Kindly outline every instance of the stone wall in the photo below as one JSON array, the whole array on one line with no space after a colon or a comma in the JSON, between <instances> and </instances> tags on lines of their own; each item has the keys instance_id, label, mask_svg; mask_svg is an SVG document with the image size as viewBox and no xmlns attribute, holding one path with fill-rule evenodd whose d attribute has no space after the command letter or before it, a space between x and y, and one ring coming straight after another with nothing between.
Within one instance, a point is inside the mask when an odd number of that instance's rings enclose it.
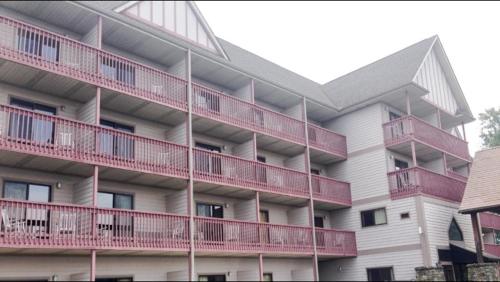
<instances>
[{"instance_id":1,"label":"stone wall","mask_svg":"<svg viewBox=\"0 0 500 282\"><path fill-rule=\"evenodd\" d=\"M468 280L471 281L500 281L499 264L495 263L482 263L480 264L471 264L467 265L468 275Z\"/></svg>"},{"instance_id":2,"label":"stone wall","mask_svg":"<svg viewBox=\"0 0 500 282\"><path fill-rule=\"evenodd\" d=\"M446 281L445 278L444 271L442 267L417 267L416 269L415 267L416 275L416 281Z\"/></svg>"}]
</instances>

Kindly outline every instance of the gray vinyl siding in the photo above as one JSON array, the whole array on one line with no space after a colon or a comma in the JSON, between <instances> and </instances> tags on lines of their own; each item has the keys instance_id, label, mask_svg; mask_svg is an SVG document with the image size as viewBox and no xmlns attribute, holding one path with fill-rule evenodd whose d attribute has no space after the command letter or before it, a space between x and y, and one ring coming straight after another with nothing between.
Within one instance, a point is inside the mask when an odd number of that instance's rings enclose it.
<instances>
[{"instance_id":1,"label":"gray vinyl siding","mask_svg":"<svg viewBox=\"0 0 500 282\"><path fill-rule=\"evenodd\" d=\"M259 281L260 279L259 275L259 271L255 270L249 270L245 271L238 271L237 274L237 280L240 281Z\"/></svg>"},{"instance_id":2,"label":"gray vinyl siding","mask_svg":"<svg viewBox=\"0 0 500 282\"><path fill-rule=\"evenodd\" d=\"M438 262L438 256L437 251L438 247L449 246L448 230L452 219L455 218L463 234L465 246L471 249L475 248L474 243L473 234L470 216L468 215L464 215L457 213L458 205L455 205L437 200L426 199L424 203L424 210L427 227L427 230L432 261L432 265Z\"/></svg>"},{"instance_id":3,"label":"gray vinyl siding","mask_svg":"<svg viewBox=\"0 0 500 282\"><path fill-rule=\"evenodd\" d=\"M167 197L166 202L166 212L171 213L185 215L189 214L188 213L188 193L187 189L181 189L183 190L176 191L172 193Z\"/></svg>"},{"instance_id":4,"label":"gray vinyl siding","mask_svg":"<svg viewBox=\"0 0 500 282\"><path fill-rule=\"evenodd\" d=\"M288 210L293 207L265 202L261 202L260 205L260 209L263 210L267 210L269 213L269 222L275 224L288 224Z\"/></svg>"},{"instance_id":5,"label":"gray vinyl siding","mask_svg":"<svg viewBox=\"0 0 500 282\"><path fill-rule=\"evenodd\" d=\"M299 120L303 120L304 115L303 114L303 105L304 104L300 103L299 104L292 106L284 110L282 113L288 116Z\"/></svg>"},{"instance_id":6,"label":"gray vinyl siding","mask_svg":"<svg viewBox=\"0 0 500 282\"><path fill-rule=\"evenodd\" d=\"M249 83L240 88L234 92L234 96L245 101L250 102L253 100L252 84L250 80Z\"/></svg>"},{"instance_id":7,"label":"gray vinyl siding","mask_svg":"<svg viewBox=\"0 0 500 282\"><path fill-rule=\"evenodd\" d=\"M182 78L185 78L187 74L186 65L186 60L184 57L182 60L176 63L168 68L168 73L175 75Z\"/></svg>"},{"instance_id":8,"label":"gray vinyl siding","mask_svg":"<svg viewBox=\"0 0 500 282\"><path fill-rule=\"evenodd\" d=\"M325 127L346 136L347 148L348 154L359 150L368 148L374 146L384 144L383 136L382 119L382 108L381 104L375 104L342 116L330 122L325 123Z\"/></svg>"},{"instance_id":9,"label":"gray vinyl siding","mask_svg":"<svg viewBox=\"0 0 500 282\"><path fill-rule=\"evenodd\" d=\"M82 205L92 206L93 204L93 189L94 177L92 176L83 179L75 184L74 187L73 201L75 204Z\"/></svg>"},{"instance_id":10,"label":"gray vinyl siding","mask_svg":"<svg viewBox=\"0 0 500 282\"><path fill-rule=\"evenodd\" d=\"M309 208L310 207L306 206L304 207L300 207L289 209L287 213L288 219L288 224L292 225L303 226L310 226Z\"/></svg>"},{"instance_id":11,"label":"gray vinyl siding","mask_svg":"<svg viewBox=\"0 0 500 282\"><path fill-rule=\"evenodd\" d=\"M415 200L415 198L406 198L394 201L389 199L361 205L355 205L350 209L332 211L331 216L332 227L342 229L355 231L358 251L377 249L387 247L420 244L420 238L418 232L418 227ZM378 208L386 208L387 224L367 227L361 227L361 211L375 209ZM408 212L410 213L410 219L401 219L399 214Z\"/></svg>"},{"instance_id":12,"label":"gray vinyl siding","mask_svg":"<svg viewBox=\"0 0 500 282\"><path fill-rule=\"evenodd\" d=\"M226 281L239 281L237 273L240 271L249 271L258 269L258 258L235 258L237 257L229 258L207 257L195 257L195 263L196 267L195 269L197 276L196 278L197 280L199 275L206 275L213 274L226 275Z\"/></svg>"},{"instance_id":13,"label":"gray vinyl siding","mask_svg":"<svg viewBox=\"0 0 500 282\"><path fill-rule=\"evenodd\" d=\"M80 121L92 124L94 124L99 123L96 121L97 101L97 96L92 99L80 107L77 113L77 119Z\"/></svg>"},{"instance_id":14,"label":"gray vinyl siding","mask_svg":"<svg viewBox=\"0 0 500 282\"><path fill-rule=\"evenodd\" d=\"M313 270L312 268L309 268L305 269L293 269L292 272L292 281L314 281L314 277Z\"/></svg>"},{"instance_id":15,"label":"gray vinyl siding","mask_svg":"<svg viewBox=\"0 0 500 282\"><path fill-rule=\"evenodd\" d=\"M363 255L359 256L355 259L341 259L328 261L319 263L319 272L320 280L325 281L368 281L366 268L389 267L393 267L394 275L395 280L416 280L415 267L423 265L421 250L408 250L410 251L390 252L377 254Z\"/></svg>"},{"instance_id":16,"label":"gray vinyl siding","mask_svg":"<svg viewBox=\"0 0 500 282\"><path fill-rule=\"evenodd\" d=\"M170 128L163 124L158 123L136 118L132 116L110 111L109 110L101 109L101 118L120 123L126 125L134 127L134 134L137 135L160 140L165 140L166 134L170 129Z\"/></svg>"},{"instance_id":17,"label":"gray vinyl siding","mask_svg":"<svg viewBox=\"0 0 500 282\"><path fill-rule=\"evenodd\" d=\"M306 167L305 158L305 154L302 154L286 159L284 163L285 167L300 171L305 172Z\"/></svg>"},{"instance_id":18,"label":"gray vinyl siding","mask_svg":"<svg viewBox=\"0 0 500 282\"><path fill-rule=\"evenodd\" d=\"M253 139L250 140L244 143L237 145L233 148L233 155L237 156L238 157L250 160L254 160L254 149L255 145L254 144Z\"/></svg>"},{"instance_id":19,"label":"gray vinyl siding","mask_svg":"<svg viewBox=\"0 0 500 282\"><path fill-rule=\"evenodd\" d=\"M257 221L257 214L256 207L257 203L255 198L253 199L243 200L236 204L234 208L234 214L235 218L239 220L250 221Z\"/></svg>"},{"instance_id":20,"label":"gray vinyl siding","mask_svg":"<svg viewBox=\"0 0 500 282\"><path fill-rule=\"evenodd\" d=\"M82 36L81 41L92 46L97 47L98 47L98 43L100 39L99 37L98 30L99 29L98 24L97 18L96 16L95 26L84 35Z\"/></svg>"},{"instance_id":21,"label":"gray vinyl siding","mask_svg":"<svg viewBox=\"0 0 500 282\"><path fill-rule=\"evenodd\" d=\"M188 123L184 122L168 130L166 134L166 140L178 144L187 145L187 124Z\"/></svg>"},{"instance_id":22,"label":"gray vinyl siding","mask_svg":"<svg viewBox=\"0 0 500 282\"><path fill-rule=\"evenodd\" d=\"M292 270L297 270L297 273L295 275L296 278L301 278L305 280L313 280L312 274L313 262L311 258L297 258L293 259L277 258L263 258L264 273L272 273L274 281L293 281L294 279L292 274ZM305 273L310 273L312 277L306 277ZM299 275L298 271L302 271L303 275Z\"/></svg>"},{"instance_id":23,"label":"gray vinyl siding","mask_svg":"<svg viewBox=\"0 0 500 282\"><path fill-rule=\"evenodd\" d=\"M186 270L178 270L180 271L175 271L167 272L167 281L189 281L189 272Z\"/></svg>"}]
</instances>

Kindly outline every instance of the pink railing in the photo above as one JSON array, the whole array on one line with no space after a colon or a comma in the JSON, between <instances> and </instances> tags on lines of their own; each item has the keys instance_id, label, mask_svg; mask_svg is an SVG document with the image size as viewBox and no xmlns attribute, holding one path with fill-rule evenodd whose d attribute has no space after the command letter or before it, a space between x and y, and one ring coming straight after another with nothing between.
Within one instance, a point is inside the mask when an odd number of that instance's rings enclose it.
<instances>
[{"instance_id":1,"label":"pink railing","mask_svg":"<svg viewBox=\"0 0 500 282\"><path fill-rule=\"evenodd\" d=\"M499 215L492 213L487 212L483 212L481 213L480 214L480 223L482 227L487 228L493 229L500 230L500 215Z\"/></svg>"},{"instance_id":2,"label":"pink railing","mask_svg":"<svg viewBox=\"0 0 500 282\"><path fill-rule=\"evenodd\" d=\"M88 163L159 174L187 177L187 157L188 151L187 147L159 140L151 139L116 130L89 124L56 116L38 113L10 106L0 105L0 149Z\"/></svg>"},{"instance_id":3,"label":"pink railing","mask_svg":"<svg viewBox=\"0 0 500 282\"><path fill-rule=\"evenodd\" d=\"M464 182L467 182L468 178L468 177L461 174L457 172L450 170L447 171L448 176L455 178Z\"/></svg>"},{"instance_id":4,"label":"pink railing","mask_svg":"<svg viewBox=\"0 0 500 282\"><path fill-rule=\"evenodd\" d=\"M194 178L197 180L221 184L225 184L245 188L249 188L269 192L280 193L290 195L308 197L308 182L306 173L285 168L248 160L228 155L197 149L193 149L194 161Z\"/></svg>"},{"instance_id":5,"label":"pink railing","mask_svg":"<svg viewBox=\"0 0 500 282\"><path fill-rule=\"evenodd\" d=\"M354 232L320 228L316 228L316 241L317 251L319 254L330 255L355 256L357 255L356 238Z\"/></svg>"},{"instance_id":6,"label":"pink railing","mask_svg":"<svg viewBox=\"0 0 500 282\"><path fill-rule=\"evenodd\" d=\"M199 115L238 126L253 130L279 138L282 138L303 144L305 141L304 122L300 121L277 112L272 111L259 106L225 94L215 90L197 84L193 84L193 112Z\"/></svg>"},{"instance_id":7,"label":"pink railing","mask_svg":"<svg viewBox=\"0 0 500 282\"><path fill-rule=\"evenodd\" d=\"M270 253L313 253L312 232L312 228L308 227L293 226L239 221L233 220L197 217L195 219L195 230L194 232L196 248L203 251L234 251L238 252L245 251L256 251Z\"/></svg>"},{"instance_id":8,"label":"pink railing","mask_svg":"<svg viewBox=\"0 0 500 282\"><path fill-rule=\"evenodd\" d=\"M65 36L59 35L22 22L0 16L0 57L9 60L76 79L112 90L183 110L187 110L187 81L159 70L127 59L96 48Z\"/></svg>"},{"instance_id":9,"label":"pink railing","mask_svg":"<svg viewBox=\"0 0 500 282\"><path fill-rule=\"evenodd\" d=\"M406 116L383 124L385 144L388 146L412 140L423 143L445 152L456 156L466 160L470 159L467 142L443 130L413 116Z\"/></svg>"},{"instance_id":10,"label":"pink railing","mask_svg":"<svg viewBox=\"0 0 500 282\"><path fill-rule=\"evenodd\" d=\"M493 244L489 244L485 243L484 246L484 251L489 254L499 257L500 257L500 245Z\"/></svg>"},{"instance_id":11,"label":"pink railing","mask_svg":"<svg viewBox=\"0 0 500 282\"><path fill-rule=\"evenodd\" d=\"M393 199L411 196L417 194L425 194L429 196L435 197L455 202L461 202L464 192L466 183L457 179L453 178L419 167L415 167L388 173L390 192Z\"/></svg>"},{"instance_id":12,"label":"pink railing","mask_svg":"<svg viewBox=\"0 0 500 282\"><path fill-rule=\"evenodd\" d=\"M312 124L308 124L308 135L309 143L311 147L325 151L339 156L343 158L347 158L347 152L346 137L337 133L317 126Z\"/></svg>"},{"instance_id":13,"label":"pink railing","mask_svg":"<svg viewBox=\"0 0 500 282\"><path fill-rule=\"evenodd\" d=\"M312 175L311 182L312 184L313 198L317 200L323 201L327 201L339 203L347 205L351 205L352 203L350 185L349 183L340 181L326 177L321 176L317 175Z\"/></svg>"},{"instance_id":14,"label":"pink railing","mask_svg":"<svg viewBox=\"0 0 500 282\"><path fill-rule=\"evenodd\" d=\"M159 213L140 212L136 211L104 209L65 204L41 203L13 200L0 199L0 246L5 247L69 248L124 249L164 249L187 250L189 245L188 227L189 217Z\"/></svg>"}]
</instances>

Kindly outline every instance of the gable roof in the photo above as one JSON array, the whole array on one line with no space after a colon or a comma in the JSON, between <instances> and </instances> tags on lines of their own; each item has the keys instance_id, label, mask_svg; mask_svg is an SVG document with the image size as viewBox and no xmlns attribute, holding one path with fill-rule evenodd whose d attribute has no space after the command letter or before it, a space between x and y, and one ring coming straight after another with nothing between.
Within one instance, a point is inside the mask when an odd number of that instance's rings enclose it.
<instances>
[{"instance_id":1,"label":"gable roof","mask_svg":"<svg viewBox=\"0 0 500 282\"><path fill-rule=\"evenodd\" d=\"M383 94L411 83L423 62L427 54L432 47L437 37L437 36L423 40L397 52L329 82L323 85L322 87L328 97L337 105L341 108L345 108L362 102Z\"/></svg>"},{"instance_id":2,"label":"gable roof","mask_svg":"<svg viewBox=\"0 0 500 282\"><path fill-rule=\"evenodd\" d=\"M462 213L468 213L476 211L481 211L488 210L497 212L500 211L500 189L500 147L483 150L476 153L459 211Z\"/></svg>"}]
</instances>

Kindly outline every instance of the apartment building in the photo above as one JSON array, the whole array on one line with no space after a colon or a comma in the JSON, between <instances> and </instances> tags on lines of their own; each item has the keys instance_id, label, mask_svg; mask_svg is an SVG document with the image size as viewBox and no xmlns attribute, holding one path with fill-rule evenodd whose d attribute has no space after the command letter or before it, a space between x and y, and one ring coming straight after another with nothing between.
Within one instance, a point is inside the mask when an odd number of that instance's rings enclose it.
<instances>
[{"instance_id":1,"label":"apartment building","mask_svg":"<svg viewBox=\"0 0 500 282\"><path fill-rule=\"evenodd\" d=\"M414 279L414 267L440 264L454 266L442 253L450 250L450 242L464 249L473 244L470 222L457 212L470 162L463 124L474 120L438 38L430 38L322 86L215 36L193 1L17 2L0 1L0 176L1 182L0 279L128 281L133 280L190 280L209 281L254 280L345 280Z\"/></svg>"}]
</instances>

